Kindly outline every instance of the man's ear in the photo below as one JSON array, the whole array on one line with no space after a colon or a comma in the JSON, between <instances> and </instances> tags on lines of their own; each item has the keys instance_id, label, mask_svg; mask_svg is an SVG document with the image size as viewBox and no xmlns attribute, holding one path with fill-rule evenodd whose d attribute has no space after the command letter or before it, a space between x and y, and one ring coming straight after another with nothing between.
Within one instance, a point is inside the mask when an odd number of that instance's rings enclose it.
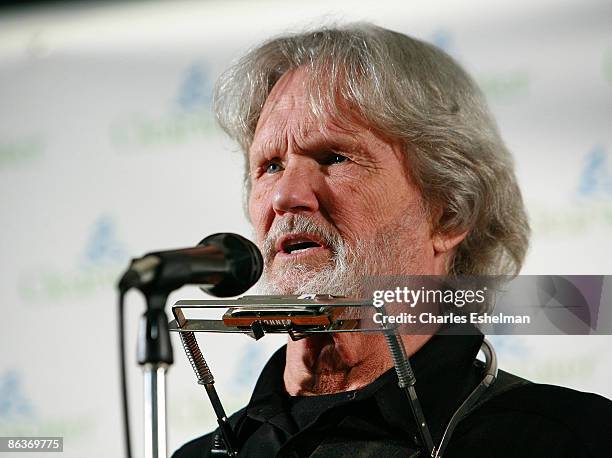
<instances>
[{"instance_id":1,"label":"man's ear","mask_svg":"<svg viewBox=\"0 0 612 458\"><path fill-rule=\"evenodd\" d=\"M435 228L440 224L443 214L442 207L436 206L433 209L433 223L434 231L432 235L432 242L435 256L451 254L452 250L458 246L465 238L469 231L467 230L461 230L460 228L453 230L443 231Z\"/></svg>"},{"instance_id":2,"label":"man's ear","mask_svg":"<svg viewBox=\"0 0 612 458\"><path fill-rule=\"evenodd\" d=\"M433 235L432 240L433 244L434 252L436 256L445 254L449 254L455 248L464 240L468 233L467 229L466 231L454 232L447 233L437 232Z\"/></svg>"}]
</instances>

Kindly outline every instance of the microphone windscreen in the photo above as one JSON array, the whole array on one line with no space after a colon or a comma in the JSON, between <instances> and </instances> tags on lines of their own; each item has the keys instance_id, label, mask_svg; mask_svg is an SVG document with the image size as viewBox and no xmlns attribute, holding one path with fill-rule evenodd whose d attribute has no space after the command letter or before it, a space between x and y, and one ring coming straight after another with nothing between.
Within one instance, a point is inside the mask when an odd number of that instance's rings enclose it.
<instances>
[{"instance_id":1,"label":"microphone windscreen","mask_svg":"<svg viewBox=\"0 0 612 458\"><path fill-rule=\"evenodd\" d=\"M221 281L212 286L200 288L205 292L216 297L228 297L240 295L253 286L259 279L262 274L264 265L263 258L260 251L254 243L247 239L237 234L231 233L217 233L204 238L197 246L212 246L221 250L224 255L228 269Z\"/></svg>"}]
</instances>

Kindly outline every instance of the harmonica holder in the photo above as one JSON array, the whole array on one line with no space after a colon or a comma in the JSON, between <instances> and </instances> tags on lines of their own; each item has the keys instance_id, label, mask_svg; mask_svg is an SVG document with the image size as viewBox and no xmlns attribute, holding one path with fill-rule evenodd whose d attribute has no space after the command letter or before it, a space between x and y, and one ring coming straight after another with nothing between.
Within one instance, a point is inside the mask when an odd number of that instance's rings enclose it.
<instances>
[{"instance_id":1,"label":"harmonica holder","mask_svg":"<svg viewBox=\"0 0 612 458\"><path fill-rule=\"evenodd\" d=\"M235 457L238 452L235 436L214 385L214 378L199 348L194 332L246 334L258 341L267 334L287 333L294 340L318 334L354 332L383 332L398 378L398 385L406 393L419 433L421 445L431 458L441 458L455 427L477 401L487 388L493 384L497 376L497 360L492 346L485 339L481 348L485 358L485 377L454 413L445 429L439 445L435 446L416 391L416 379L402 340L395 327L384 325L373 328L361 328L357 319L343 317L343 310L349 308L374 307L372 302L325 295L304 295L300 296L246 296L231 300L183 300L176 302L172 309L175 319L169 323L169 331L179 332L188 359L196 374L198 383L204 386L217 418L220 434L214 437L211 455ZM227 309L222 319L186 319L185 311L195 309ZM386 314L383 306L378 312Z\"/></svg>"}]
</instances>

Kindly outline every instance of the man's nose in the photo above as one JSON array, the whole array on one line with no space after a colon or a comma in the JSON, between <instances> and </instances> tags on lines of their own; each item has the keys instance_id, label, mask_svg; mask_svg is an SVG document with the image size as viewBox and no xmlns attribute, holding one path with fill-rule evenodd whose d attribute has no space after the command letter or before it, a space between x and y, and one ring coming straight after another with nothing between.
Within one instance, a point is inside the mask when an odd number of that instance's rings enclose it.
<instances>
[{"instance_id":1,"label":"man's nose","mask_svg":"<svg viewBox=\"0 0 612 458\"><path fill-rule=\"evenodd\" d=\"M310 213L315 212L319 209L318 188L317 182L319 178L316 168L300 162L296 161L285 168L275 186L272 205L274 210L277 215L281 216L287 213Z\"/></svg>"}]
</instances>

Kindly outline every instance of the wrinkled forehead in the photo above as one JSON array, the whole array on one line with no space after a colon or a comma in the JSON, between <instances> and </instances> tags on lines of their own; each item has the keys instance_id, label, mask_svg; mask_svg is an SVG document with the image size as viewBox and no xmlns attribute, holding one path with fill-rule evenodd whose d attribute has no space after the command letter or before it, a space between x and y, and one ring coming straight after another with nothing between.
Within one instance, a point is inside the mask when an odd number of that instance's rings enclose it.
<instances>
[{"instance_id":1,"label":"wrinkled forehead","mask_svg":"<svg viewBox=\"0 0 612 458\"><path fill-rule=\"evenodd\" d=\"M267 148L274 144L276 148L282 148L289 137L299 140L321 141L330 140L339 135L350 138L354 133L371 130L367 124L350 104L342 99L339 92L327 87L327 83L314 80L307 68L299 67L284 74L273 87L265 102L258 120L250 151L257 150L263 146Z\"/></svg>"}]
</instances>

